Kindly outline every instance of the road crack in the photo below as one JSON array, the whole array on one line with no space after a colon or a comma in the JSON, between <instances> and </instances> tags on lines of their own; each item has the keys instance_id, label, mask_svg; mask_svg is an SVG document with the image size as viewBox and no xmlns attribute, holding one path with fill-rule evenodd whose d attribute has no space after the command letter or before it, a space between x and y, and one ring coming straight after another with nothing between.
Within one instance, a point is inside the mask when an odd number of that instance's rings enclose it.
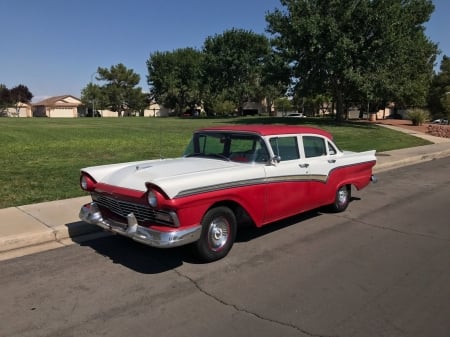
<instances>
[{"instance_id":1,"label":"road crack","mask_svg":"<svg viewBox=\"0 0 450 337\"><path fill-rule=\"evenodd\" d=\"M341 215L337 216L352 222L364 225L370 227L374 228L393 232L405 235L412 236L422 237L442 241L446 241L446 242L450 241L450 239L441 237L439 236L429 234L417 232L406 231L381 225L375 224L358 219L343 215Z\"/></svg>"},{"instance_id":2,"label":"road crack","mask_svg":"<svg viewBox=\"0 0 450 337\"><path fill-rule=\"evenodd\" d=\"M242 308L235 304L229 303L202 288L199 283L187 275L176 269L173 269L176 274L181 277L187 280L199 291L203 294L224 306L230 307L237 312L246 314L256 318L260 320L290 328L299 332L305 335L313 337L339 337L336 335L326 335L316 334L303 329L293 324L288 323L277 320L267 317L261 315L257 313Z\"/></svg>"}]
</instances>

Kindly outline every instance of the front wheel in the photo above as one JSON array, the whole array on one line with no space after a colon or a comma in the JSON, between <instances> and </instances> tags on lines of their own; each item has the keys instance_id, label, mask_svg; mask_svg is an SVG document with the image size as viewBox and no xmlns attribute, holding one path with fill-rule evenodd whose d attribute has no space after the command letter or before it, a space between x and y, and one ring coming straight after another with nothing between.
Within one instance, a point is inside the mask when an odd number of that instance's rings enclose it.
<instances>
[{"instance_id":1,"label":"front wheel","mask_svg":"<svg viewBox=\"0 0 450 337\"><path fill-rule=\"evenodd\" d=\"M206 262L214 261L222 258L226 256L232 247L236 236L236 218L233 212L228 207L220 206L211 209L206 213L201 222L202 228L202 232L199 240L193 244L195 251L200 259Z\"/></svg>"},{"instance_id":2,"label":"front wheel","mask_svg":"<svg viewBox=\"0 0 450 337\"><path fill-rule=\"evenodd\" d=\"M341 212L345 210L347 208L351 198L351 190L350 185L344 185L339 188L336 192L334 204L330 205L332 211L335 212Z\"/></svg>"}]
</instances>

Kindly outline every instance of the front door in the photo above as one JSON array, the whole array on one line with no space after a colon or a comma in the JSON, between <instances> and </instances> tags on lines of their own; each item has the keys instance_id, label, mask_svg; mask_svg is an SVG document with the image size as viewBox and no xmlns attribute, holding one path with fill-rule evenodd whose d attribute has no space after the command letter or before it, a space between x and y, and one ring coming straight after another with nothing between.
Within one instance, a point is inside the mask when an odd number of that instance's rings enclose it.
<instances>
[{"instance_id":1,"label":"front door","mask_svg":"<svg viewBox=\"0 0 450 337\"><path fill-rule=\"evenodd\" d=\"M278 156L278 160L271 165L265 166L267 184L265 202L264 223L271 222L302 212L309 209L308 192L310 183L307 172L308 169L300 155L297 136L288 136L286 137L275 137L270 140L270 144L275 155Z\"/></svg>"}]
</instances>

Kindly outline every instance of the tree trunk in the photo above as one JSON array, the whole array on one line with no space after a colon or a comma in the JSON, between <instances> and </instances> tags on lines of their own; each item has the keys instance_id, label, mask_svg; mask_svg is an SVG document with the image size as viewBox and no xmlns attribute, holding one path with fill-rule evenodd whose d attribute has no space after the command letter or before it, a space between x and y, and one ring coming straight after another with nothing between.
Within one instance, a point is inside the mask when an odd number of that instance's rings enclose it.
<instances>
[{"instance_id":1,"label":"tree trunk","mask_svg":"<svg viewBox=\"0 0 450 337\"><path fill-rule=\"evenodd\" d=\"M344 114L344 101L343 94L341 91L337 90L336 97L336 121L340 122L341 121L345 118L343 118Z\"/></svg>"}]
</instances>

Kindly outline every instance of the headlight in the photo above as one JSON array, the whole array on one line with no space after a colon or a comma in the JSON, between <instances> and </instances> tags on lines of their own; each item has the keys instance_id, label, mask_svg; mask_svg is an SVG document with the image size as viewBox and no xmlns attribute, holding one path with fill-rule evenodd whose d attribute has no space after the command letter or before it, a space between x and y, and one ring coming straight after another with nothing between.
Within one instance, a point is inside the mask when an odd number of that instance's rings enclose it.
<instances>
[{"instance_id":1,"label":"headlight","mask_svg":"<svg viewBox=\"0 0 450 337\"><path fill-rule=\"evenodd\" d=\"M147 200L150 206L154 208L156 208L158 205L158 200L157 195L154 190L149 190L147 194Z\"/></svg>"},{"instance_id":2,"label":"headlight","mask_svg":"<svg viewBox=\"0 0 450 337\"><path fill-rule=\"evenodd\" d=\"M83 190L88 191L90 191L94 189L95 181L89 176L85 174L82 174L80 178L80 186Z\"/></svg>"}]
</instances>

